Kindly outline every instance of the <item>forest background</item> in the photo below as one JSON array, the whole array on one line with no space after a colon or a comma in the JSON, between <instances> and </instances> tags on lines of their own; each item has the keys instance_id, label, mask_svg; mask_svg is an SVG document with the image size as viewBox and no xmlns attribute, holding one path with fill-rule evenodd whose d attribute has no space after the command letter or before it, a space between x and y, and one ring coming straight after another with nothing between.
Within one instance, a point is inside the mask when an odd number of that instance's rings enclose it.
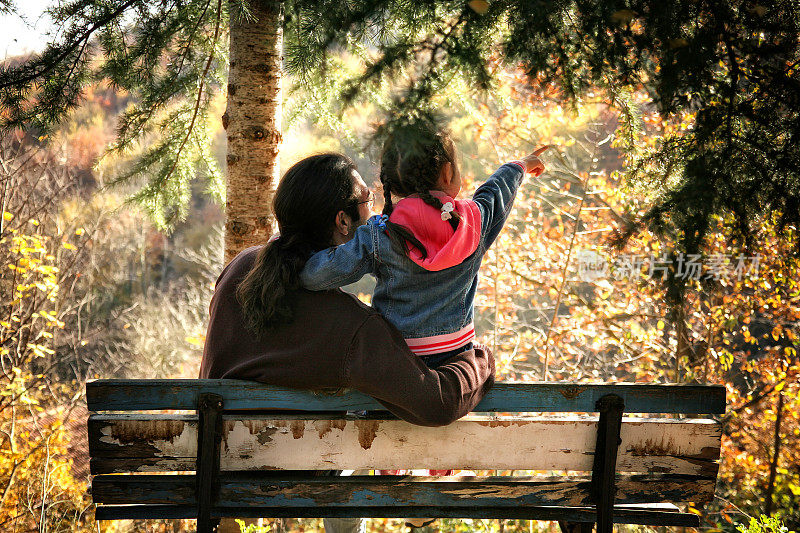
<instances>
[{"instance_id":1,"label":"forest background","mask_svg":"<svg viewBox=\"0 0 800 533\"><path fill-rule=\"evenodd\" d=\"M488 64L496 80L490 91L477 93L469 77L456 76L430 100L455 136L467 197L499 164L551 143L545 175L525 181L506 229L485 260L476 308L477 335L496 352L499 379L721 383L729 389L718 497L701 512L705 528L728 531L762 514L777 517L793 531L800 527L800 397L797 350L800 315L800 279L794 247L797 227L780 228L781 212L767 211L750 220L759 229L750 247L727 230L730 220L718 216L700 256L678 255L680 236L641 229L620 246L618 240L672 185L650 168L637 180L628 179L631 169L666 136L691 130L695 116L689 109L666 121L642 90L614 100L590 91L569 107L555 90L533 90L526 72L497 61ZM0 478L0 529L18 531L96 531L88 489L83 384L93 377L196 377L213 283L223 264L224 209L203 174L190 182L185 219L169 226L134 199L147 178L117 183L133 157L105 151L116 139L117 120L136 100L124 89L98 83L88 88L81 103L59 126L41 135L16 129L0 139L0 341L2 360ZM325 90L316 90L290 76L285 81L281 169L308 155L328 149L351 155L370 186L377 187L377 152L370 139L381 120L381 103L392 87L376 87L373 101L361 101L341 112L332 102L348 79L364 68L361 57L340 49L329 57L335 66ZM226 103L221 95L209 101L209 166L225 170L225 133L220 120ZM439 525L444 530L521 530L553 527L545 523L446 520ZM676 301L665 278L678 275L688 281ZM155 521L143 527L155 531L179 530L187 524ZM370 520L371 531L398 529L398 520ZM350 288L368 302L369 280ZM300 530L318 527L317 521L303 520L290 524ZM105 531L142 527L123 523L103 525ZM143 153L157 141L157 132L136 148ZM27 59L6 58L7 65Z\"/></svg>"}]
</instances>

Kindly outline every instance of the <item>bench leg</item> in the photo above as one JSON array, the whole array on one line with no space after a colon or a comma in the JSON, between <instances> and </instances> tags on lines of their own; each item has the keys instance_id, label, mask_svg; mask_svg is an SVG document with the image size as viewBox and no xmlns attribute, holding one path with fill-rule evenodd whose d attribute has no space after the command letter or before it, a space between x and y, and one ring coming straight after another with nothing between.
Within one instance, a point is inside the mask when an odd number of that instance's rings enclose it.
<instances>
[{"instance_id":1,"label":"bench leg","mask_svg":"<svg viewBox=\"0 0 800 533\"><path fill-rule=\"evenodd\" d=\"M609 394L600 398L596 404L599 415L597 441L594 457L592 479L592 494L596 505L597 523L597 533L613 533L613 510L616 489L615 485L616 465L617 455L620 442L621 421L624 408L624 402L622 398L613 394Z\"/></svg>"},{"instance_id":2,"label":"bench leg","mask_svg":"<svg viewBox=\"0 0 800 533\"><path fill-rule=\"evenodd\" d=\"M199 420L198 433L198 447L196 469L196 498L198 507L197 528L198 533L212 533L219 520L212 520L211 511L214 501L219 472L220 449L222 432L222 412L224 405L222 397L215 394L206 393L200 395L198 403L198 416Z\"/></svg>"}]
</instances>

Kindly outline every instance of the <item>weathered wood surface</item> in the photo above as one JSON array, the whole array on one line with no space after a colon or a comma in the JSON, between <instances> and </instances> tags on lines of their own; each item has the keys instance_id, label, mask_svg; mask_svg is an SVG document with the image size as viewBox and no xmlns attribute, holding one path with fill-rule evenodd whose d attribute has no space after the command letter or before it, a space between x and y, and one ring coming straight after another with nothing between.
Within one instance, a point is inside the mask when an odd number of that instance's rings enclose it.
<instances>
[{"instance_id":1,"label":"weathered wood surface","mask_svg":"<svg viewBox=\"0 0 800 533\"><path fill-rule=\"evenodd\" d=\"M597 432L597 417L466 417L448 426L436 428L418 426L399 420L360 420L317 416L302 420L286 416L237 414L224 416L220 465L223 471L242 470L398 469L419 468L444 469L487 469L591 471ZM192 470L197 444L197 418L192 415L110 415L91 415L89 422L89 441L93 472ZM712 478L716 476L721 433L720 423L702 419L654 419L625 417L623 421L617 471L700 475ZM137 466L135 459L143 459Z\"/></svg>"},{"instance_id":2,"label":"weathered wood surface","mask_svg":"<svg viewBox=\"0 0 800 533\"><path fill-rule=\"evenodd\" d=\"M195 480L196 505L198 510L197 525L197 533L212 533L214 527L210 513L213 504L217 497L217 480L219 473L220 446L222 435L224 402L221 396L214 394L203 393L200 398L198 409L198 431L199 436Z\"/></svg>"},{"instance_id":3,"label":"weathered wood surface","mask_svg":"<svg viewBox=\"0 0 800 533\"><path fill-rule=\"evenodd\" d=\"M244 518L273 517L305 518L324 517L397 517L422 518L434 516L444 518L489 518L584 522L593 522L597 519L593 508L546 507L508 508L484 507L450 508L428 507L389 506L323 508L311 505L307 507L257 507L250 508L228 507L215 507L211 514L213 518L232 517ZM94 516L98 520L135 519L189 519L196 516L196 508L186 506L146 505L98 505ZM614 523L668 526L699 527L699 516L685 513L647 510L620 507L614 509Z\"/></svg>"},{"instance_id":4,"label":"weathered wood surface","mask_svg":"<svg viewBox=\"0 0 800 533\"><path fill-rule=\"evenodd\" d=\"M523 506L593 506L590 490L590 477L575 478L565 477L552 478L466 477L358 476L346 477L282 476L276 471L273 476L221 476L216 507L249 507L274 506L301 507L311 505L339 507L388 506L514 507ZM96 476L91 484L95 504L147 504L196 505L195 475L111 475ZM653 475L644 476L617 475L616 504L635 504L659 502L705 502L713 496L715 480L693 476Z\"/></svg>"},{"instance_id":5,"label":"weathered wood surface","mask_svg":"<svg viewBox=\"0 0 800 533\"><path fill-rule=\"evenodd\" d=\"M356 391L347 391L336 394L289 389L240 380L212 380L181 379L177 380L95 380L87 383L87 403L90 411L166 410L196 410L199 394L203 392L219 394L224 398L226 409L292 409L308 411L385 410L383 406L370 397ZM719 414L725 412L725 389L721 386L662 384L657 385L623 383L605 384L540 382L536 383L497 382L474 411L481 412L594 412L596 401L603 395L612 393L621 396L625 403L626 413L678 413Z\"/></svg>"}]
</instances>

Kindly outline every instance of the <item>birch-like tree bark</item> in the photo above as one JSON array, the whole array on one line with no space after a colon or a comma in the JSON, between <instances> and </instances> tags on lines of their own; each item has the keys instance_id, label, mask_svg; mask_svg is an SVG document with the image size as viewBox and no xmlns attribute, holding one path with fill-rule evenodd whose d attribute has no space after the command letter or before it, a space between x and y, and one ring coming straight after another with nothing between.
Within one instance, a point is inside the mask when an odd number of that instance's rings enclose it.
<instances>
[{"instance_id":1,"label":"birch-like tree bark","mask_svg":"<svg viewBox=\"0 0 800 533\"><path fill-rule=\"evenodd\" d=\"M227 134L227 177L225 255L226 263L245 248L266 242L273 230L274 220L272 200L279 177L279 153L281 142L281 94L283 35L283 2L279 0L249 0L249 6L254 18L245 20L232 15L230 27L230 61L226 111L222 118Z\"/></svg>"}]
</instances>

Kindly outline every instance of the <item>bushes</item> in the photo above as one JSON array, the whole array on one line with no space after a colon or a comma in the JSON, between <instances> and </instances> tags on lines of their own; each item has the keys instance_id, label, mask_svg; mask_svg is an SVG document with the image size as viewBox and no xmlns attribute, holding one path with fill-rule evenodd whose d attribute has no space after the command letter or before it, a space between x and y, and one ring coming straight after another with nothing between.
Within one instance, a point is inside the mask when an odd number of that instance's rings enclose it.
<instances>
[{"instance_id":1,"label":"bushes","mask_svg":"<svg viewBox=\"0 0 800 533\"><path fill-rule=\"evenodd\" d=\"M69 230L58 222L49 208L68 192L68 177L56 169L42 153L25 149L13 139L5 139L1 147L0 202L3 206L0 232L0 530L79 531L92 529L85 514L91 503L86 491L86 482L73 477L69 446L70 436L65 426L78 404L76 381L64 379L63 368L66 354L61 349L64 324L63 285L76 276L75 267L83 247L80 242L83 231Z\"/></svg>"}]
</instances>

